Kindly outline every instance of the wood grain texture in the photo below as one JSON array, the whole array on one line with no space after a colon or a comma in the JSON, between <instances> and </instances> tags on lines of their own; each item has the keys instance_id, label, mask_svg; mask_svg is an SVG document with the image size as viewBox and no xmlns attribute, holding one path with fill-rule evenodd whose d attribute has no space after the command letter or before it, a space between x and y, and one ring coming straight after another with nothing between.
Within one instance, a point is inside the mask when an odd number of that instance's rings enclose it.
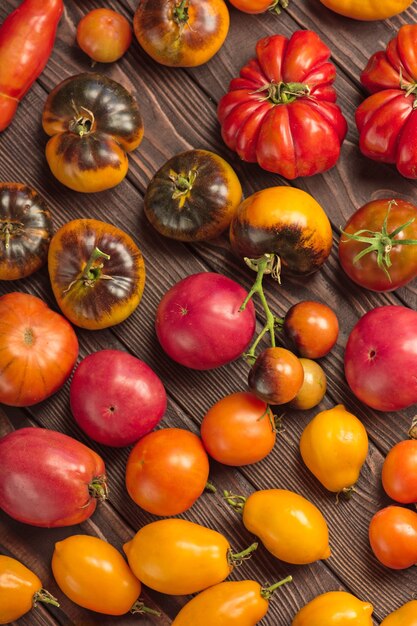
<instances>
[{"instance_id":1,"label":"wood grain texture","mask_svg":"<svg viewBox=\"0 0 417 626\"><path fill-rule=\"evenodd\" d=\"M320 592L342 588L374 603L376 624L415 593L417 578L414 568L396 573L380 566L370 552L366 531L372 514L389 502L381 488L380 473L384 455L393 444L405 437L415 409L385 415L368 409L352 396L343 377L343 352L349 332L363 313L381 304L417 305L416 283L386 295L367 292L352 284L343 274L336 259L339 230L355 208L372 198L397 196L416 201L415 183L402 178L393 167L377 164L359 155L353 111L365 96L358 77L370 54L385 45L401 24L417 20L415 7L390 21L362 24L328 12L317 0L292 0L291 7L278 18L272 15L248 16L230 7L231 30L221 51L206 65L192 69L174 69L156 65L134 41L126 55L115 65L94 67L132 90L141 107L145 125L145 140L131 156L128 176L117 188L97 194L78 194L63 187L50 176L44 157L45 136L41 127L41 113L47 94L61 79L90 69L90 61L75 45L75 27L83 14L102 5L98 0L67 0L55 47L46 69L21 104L14 123L0 137L0 180L18 180L35 187L51 205L55 228L76 217L92 217L110 222L131 234L143 252L148 274L143 300L133 315L115 328L95 332L76 329L80 344L80 358L103 347L127 350L150 365L164 382L170 402L161 426L185 427L198 433L202 416L221 396L246 388L248 366L242 360L210 372L191 371L174 364L161 350L154 333L155 310L165 291L185 275L208 270L224 273L249 289L254 276L231 252L226 235L198 246L171 241L155 233L143 214L143 196L152 174L173 154L192 147L210 149L225 157L237 171L246 196L263 187L289 184L283 178L242 162L222 144L215 106L242 65L252 56L257 39L277 32L289 36L299 28L315 29L329 46L338 69L336 89L350 128L337 166L323 175L296 180L292 184L311 193L325 209L332 223L334 238L333 252L322 270L307 280L286 277L281 288L271 280L266 280L266 293L272 309L281 317L297 300L314 299L329 303L338 314L341 330L335 349L320 361L328 376L328 390L320 409L342 402L364 422L370 438L370 450L352 501L338 503L303 466L298 449L299 435L316 410L303 412L284 409L283 429L270 456L259 464L235 470L211 463L211 477L218 489L217 495L205 494L183 517L220 530L239 549L253 540L236 513L229 511L221 496L223 488L248 495L255 489L278 487L296 490L318 505L329 523L332 558L307 566L289 566L271 557L261 545L255 555L232 573L231 579L252 577L262 583L274 581L291 573L295 581L277 593L262 624L269 626L288 626L297 610ZM91 519L78 527L63 529L37 529L14 521L0 513L0 551L14 556L39 573L46 587L63 601L61 609L39 609L19 620L19 626L45 625L78 626L149 624L168 624L188 598L172 598L144 589L144 600L164 611L161 620L134 617L106 618L75 606L60 593L49 570L54 541L78 532L102 536L119 548L144 524L156 518L139 509L129 498L124 487L124 472L129 449L110 449L92 442L76 425L69 410L69 381L54 397L25 411L4 407L5 416L0 415L1 434L28 424L59 430L88 444L104 457L110 481L110 501L99 508ZM0 294L16 290L37 294L57 309L45 268L26 280L0 283ZM132 19L137 0L113 0L105 4ZM0 21L19 4L18 0L4 0L0 7ZM262 326L262 314L259 309L258 328ZM290 347L283 336L278 342Z\"/></svg>"}]
</instances>

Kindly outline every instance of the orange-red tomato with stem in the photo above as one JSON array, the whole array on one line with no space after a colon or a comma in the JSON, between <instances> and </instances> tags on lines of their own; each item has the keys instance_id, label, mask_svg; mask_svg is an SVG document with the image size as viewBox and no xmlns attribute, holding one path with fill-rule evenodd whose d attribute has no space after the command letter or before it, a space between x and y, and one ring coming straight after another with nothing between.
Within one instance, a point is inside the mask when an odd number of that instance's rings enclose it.
<instances>
[{"instance_id":1,"label":"orange-red tomato with stem","mask_svg":"<svg viewBox=\"0 0 417 626\"><path fill-rule=\"evenodd\" d=\"M78 23L76 36L77 42L80 47L93 61L107 63L113 62L122 57L129 47L132 39L132 30L128 20L122 15L108 8L101 8L90 11Z\"/></svg>"}]
</instances>

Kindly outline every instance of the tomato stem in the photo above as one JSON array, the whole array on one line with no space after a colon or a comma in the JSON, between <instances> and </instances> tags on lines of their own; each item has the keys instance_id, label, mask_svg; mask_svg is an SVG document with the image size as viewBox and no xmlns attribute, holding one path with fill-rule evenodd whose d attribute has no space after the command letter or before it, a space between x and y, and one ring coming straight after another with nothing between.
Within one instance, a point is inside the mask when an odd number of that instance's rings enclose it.
<instances>
[{"instance_id":1,"label":"tomato stem","mask_svg":"<svg viewBox=\"0 0 417 626\"><path fill-rule=\"evenodd\" d=\"M151 608L146 606L143 601L139 600L137 600L131 608L129 613L136 614L143 614L154 615L159 617L162 615L160 611Z\"/></svg>"},{"instance_id":2,"label":"tomato stem","mask_svg":"<svg viewBox=\"0 0 417 626\"><path fill-rule=\"evenodd\" d=\"M187 0L181 0L180 3L175 6L173 13L173 17L176 22L181 26L182 26L189 20Z\"/></svg>"},{"instance_id":3,"label":"tomato stem","mask_svg":"<svg viewBox=\"0 0 417 626\"><path fill-rule=\"evenodd\" d=\"M283 579L268 587L264 588L261 589L261 595L264 599L269 600L273 594L275 590L282 586L283 585L293 581L293 579L291 575L290 575Z\"/></svg>"},{"instance_id":4,"label":"tomato stem","mask_svg":"<svg viewBox=\"0 0 417 626\"><path fill-rule=\"evenodd\" d=\"M172 180L175 186L175 189L172 195L172 199L176 199L181 198L185 196L191 191L197 176L197 172L194 170L189 170L188 175L181 173L179 174L170 169L169 176L170 180Z\"/></svg>"},{"instance_id":5,"label":"tomato stem","mask_svg":"<svg viewBox=\"0 0 417 626\"><path fill-rule=\"evenodd\" d=\"M60 605L57 599L49 592L46 589L42 588L34 594L32 601L34 607L36 607L38 602L41 602L45 604L49 604L54 606L59 607Z\"/></svg>"},{"instance_id":6,"label":"tomato stem","mask_svg":"<svg viewBox=\"0 0 417 626\"><path fill-rule=\"evenodd\" d=\"M229 550L227 557L228 559L229 565L234 566L238 566L245 560L249 559L252 555L252 553L258 548L258 544L256 541L244 550L238 553L233 553Z\"/></svg>"},{"instance_id":7,"label":"tomato stem","mask_svg":"<svg viewBox=\"0 0 417 626\"><path fill-rule=\"evenodd\" d=\"M105 501L108 497L108 492L107 479L105 475L96 476L88 486L89 495L101 501Z\"/></svg>"},{"instance_id":8,"label":"tomato stem","mask_svg":"<svg viewBox=\"0 0 417 626\"><path fill-rule=\"evenodd\" d=\"M353 486L343 488L343 489L336 494L336 503L338 504L341 497L346 500L349 501L353 496L353 495L356 491L355 487L352 485Z\"/></svg>"},{"instance_id":9,"label":"tomato stem","mask_svg":"<svg viewBox=\"0 0 417 626\"><path fill-rule=\"evenodd\" d=\"M289 104L298 98L307 97L310 95L310 88L307 84L293 82L286 83L282 81L278 82L273 81L264 85L253 93L258 93L267 92L265 96L261 100L267 100L276 105Z\"/></svg>"},{"instance_id":10,"label":"tomato stem","mask_svg":"<svg viewBox=\"0 0 417 626\"><path fill-rule=\"evenodd\" d=\"M214 484L209 481L207 481L205 486L204 490L209 492L212 493L217 493L217 490Z\"/></svg>"},{"instance_id":11,"label":"tomato stem","mask_svg":"<svg viewBox=\"0 0 417 626\"><path fill-rule=\"evenodd\" d=\"M408 432L409 437L412 439L417 439L417 416L414 416L414 418L412 420L411 426Z\"/></svg>"},{"instance_id":12,"label":"tomato stem","mask_svg":"<svg viewBox=\"0 0 417 626\"><path fill-rule=\"evenodd\" d=\"M10 240L12 236L19 235L23 233L24 228L24 224L20 222L16 222L14 223L6 220L3 224L1 220L0 219L0 224L2 224L0 228L0 235L5 241L5 248L9 250L10 244Z\"/></svg>"},{"instance_id":13,"label":"tomato stem","mask_svg":"<svg viewBox=\"0 0 417 626\"><path fill-rule=\"evenodd\" d=\"M223 493L223 497L230 506L237 512L241 514L243 511L247 498L243 496L235 494L226 490Z\"/></svg>"},{"instance_id":14,"label":"tomato stem","mask_svg":"<svg viewBox=\"0 0 417 626\"><path fill-rule=\"evenodd\" d=\"M283 8L286 9L289 5L289 0L274 0L270 6L268 7L268 11L272 12L273 13L279 14L283 11L280 10Z\"/></svg>"}]
</instances>

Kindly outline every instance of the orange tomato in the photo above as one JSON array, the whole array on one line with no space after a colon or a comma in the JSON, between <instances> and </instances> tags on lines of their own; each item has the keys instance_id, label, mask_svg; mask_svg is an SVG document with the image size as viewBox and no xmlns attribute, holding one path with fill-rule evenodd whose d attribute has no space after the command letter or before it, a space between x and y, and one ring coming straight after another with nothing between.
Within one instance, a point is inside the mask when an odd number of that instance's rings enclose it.
<instances>
[{"instance_id":1,"label":"orange tomato","mask_svg":"<svg viewBox=\"0 0 417 626\"><path fill-rule=\"evenodd\" d=\"M417 600L411 600L397 609L391 613L381 622L381 626L417 626Z\"/></svg>"},{"instance_id":2,"label":"orange tomato","mask_svg":"<svg viewBox=\"0 0 417 626\"><path fill-rule=\"evenodd\" d=\"M239 10L246 13L251 14L256 14L263 13L267 11L276 12L278 15L281 11L281 7L284 8L288 6L289 0L229 0L230 4L231 4Z\"/></svg>"},{"instance_id":3,"label":"orange tomato","mask_svg":"<svg viewBox=\"0 0 417 626\"><path fill-rule=\"evenodd\" d=\"M327 384L325 372L318 363L310 359L300 358L299 360L303 368L304 374L304 379L302 385L294 399L290 402L290 406L295 409L304 410L310 409L320 403L326 392Z\"/></svg>"},{"instance_id":4,"label":"orange tomato","mask_svg":"<svg viewBox=\"0 0 417 626\"><path fill-rule=\"evenodd\" d=\"M122 15L110 9L104 8L93 10L86 14L78 23L76 35L77 42L81 49L92 59L97 62L107 63L116 61L126 52L130 45L132 38L132 30L129 21Z\"/></svg>"},{"instance_id":5,"label":"orange tomato","mask_svg":"<svg viewBox=\"0 0 417 626\"><path fill-rule=\"evenodd\" d=\"M301 609L296 615L292 622L292 626L372 626L373 622L372 618L373 606L368 602L364 602L349 593L341 591L332 591L320 595L316 597Z\"/></svg>"},{"instance_id":6,"label":"orange tomato","mask_svg":"<svg viewBox=\"0 0 417 626\"><path fill-rule=\"evenodd\" d=\"M294 343L299 354L303 357L314 359L325 356L333 347L337 340L339 329L338 318L332 309L323 303L312 301L301 301L290 308L285 316L283 327L285 333Z\"/></svg>"},{"instance_id":7,"label":"orange tomato","mask_svg":"<svg viewBox=\"0 0 417 626\"><path fill-rule=\"evenodd\" d=\"M249 371L248 384L250 391L266 402L275 405L284 404L294 399L301 388L304 377L304 371L301 363L297 356L287 349L279 347L272 347L266 349L257 357L255 362Z\"/></svg>"},{"instance_id":8,"label":"orange tomato","mask_svg":"<svg viewBox=\"0 0 417 626\"><path fill-rule=\"evenodd\" d=\"M323 5L341 15L355 19L367 21L374 20L383 20L398 14L406 10L412 4L413 0L320 0Z\"/></svg>"}]
</instances>

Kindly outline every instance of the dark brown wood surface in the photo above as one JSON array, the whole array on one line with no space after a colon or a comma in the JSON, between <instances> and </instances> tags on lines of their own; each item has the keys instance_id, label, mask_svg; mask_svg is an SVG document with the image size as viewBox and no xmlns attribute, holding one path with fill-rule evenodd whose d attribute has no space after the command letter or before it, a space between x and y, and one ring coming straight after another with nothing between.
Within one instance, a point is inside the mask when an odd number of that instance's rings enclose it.
<instances>
[{"instance_id":1,"label":"dark brown wood surface","mask_svg":"<svg viewBox=\"0 0 417 626\"><path fill-rule=\"evenodd\" d=\"M397 196L416 201L415 183L401 177L393 167L375 163L360 156L353 112L365 95L358 78L370 54L385 45L401 25L417 20L417 6L391 20L366 24L343 18L325 9L317 0L294 0L280 18L270 14L250 16L231 8L231 29L222 50L207 64L194 69L174 69L160 66L147 57L135 40L122 60L112 65L97 65L95 69L117 80L134 93L142 109L145 125L145 140L131 156L128 176L117 188L97 194L79 194L62 187L50 174L44 156L46 138L41 126L41 114L47 94L63 78L91 69L90 61L75 44L75 28L82 15L105 4L132 19L137 0L67 0L55 47L46 69L24 99L12 125L0 137L0 181L20 181L35 187L50 204L56 228L77 217L92 217L117 224L137 241L146 259L147 282L142 303L127 321L111 329L97 332L76 329L80 344L80 359L95 350L112 347L126 350L147 362L163 380L170 400L161 426L180 426L198 433L201 420L207 409L223 395L246 388L248 366L243 360L210 372L195 372L178 366L163 353L154 334L155 310L162 296L177 280L196 272L208 270L224 273L249 288L254 275L231 254L226 234L213 242L186 246L164 238L155 233L143 214L143 194L152 175L169 157L187 148L208 148L224 156L238 172L246 196L262 188L289 183L280 177L239 161L222 143L215 106L242 65L253 56L255 42L262 36L278 33L288 36L301 27L316 30L331 49L338 72L336 83L340 104L350 126L338 165L325 174L290 183L311 193L329 214L335 234L331 258L319 272L307 279L286 279L281 289L267 279L267 296L275 313L282 316L291 305L306 298L328 302L338 314L341 328L336 348L320 361L328 376L328 391L319 408L324 410L342 402L364 422L370 438L370 450L352 501L338 503L304 467L297 447L302 430L318 409L306 412L286 411L274 451L261 463L236 470L211 463L211 479L219 487L216 495L205 494L183 517L222 531L237 549L254 539L245 530L238 515L228 509L221 497L223 488L248 494L256 489L276 487L292 489L313 501L323 512L330 528L331 559L308 566L291 566L276 560L261 546L252 559L233 572L231 579L253 578L264 584L292 573L294 581L273 597L264 626L288 626L297 610L319 593L343 588L374 604L375 624L417 592L416 568L395 572L381 566L372 555L368 542L368 525L373 514L389 502L381 487L380 473L384 456L393 444L405 438L415 409L387 415L370 410L352 396L343 377L343 353L348 334L361 315L379 304L397 303L416 308L417 292L414 282L394 293L379 295L354 286L344 275L337 262L338 229L356 208L373 198ZM54 542L72 534L93 533L120 548L142 525L155 518L135 506L124 488L124 470L129 449L111 449L93 443L75 424L69 408L69 383L46 402L22 411L4 406L0 416L0 435L28 424L59 430L73 436L94 448L105 458L110 482L110 499L82 526L59 529L40 529L15 522L0 511L0 552L16 557L37 572L46 587L61 600L61 609L40 607L18 621L21 626L169 624L187 598L167 597L144 588L146 603L163 611L161 619L133 617L111 618L83 610L64 597L53 580L50 565ZM45 268L26 280L0 283L0 294L16 290L37 294L57 309ZM0 21L19 4L18 0L1 0Z\"/></svg>"}]
</instances>

